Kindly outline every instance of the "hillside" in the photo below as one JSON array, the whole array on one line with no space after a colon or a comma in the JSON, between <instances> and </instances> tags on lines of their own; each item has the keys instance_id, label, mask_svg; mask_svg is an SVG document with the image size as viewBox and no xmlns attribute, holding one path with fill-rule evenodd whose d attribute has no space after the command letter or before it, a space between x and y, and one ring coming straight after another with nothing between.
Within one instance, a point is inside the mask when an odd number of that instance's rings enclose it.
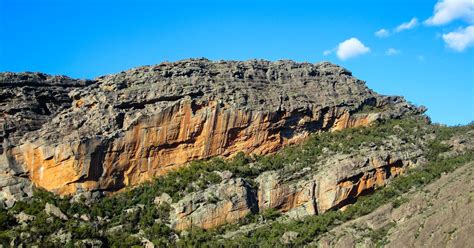
<instances>
[{"instance_id":1,"label":"hillside","mask_svg":"<svg viewBox=\"0 0 474 248\"><path fill-rule=\"evenodd\" d=\"M449 127L431 123L423 113L426 109L409 104L402 97L378 95L345 69L327 62L314 64L285 61L213 61L197 59L142 67L92 80L80 80L37 73L1 73L0 79L3 132L0 165L0 241L5 246L27 245L92 247L169 246L300 246L305 245L351 247L357 245L393 245L445 244L462 245L473 220L469 215L471 193L469 189L474 147L474 125ZM445 211L445 206L458 207L465 204L467 210ZM434 225L441 223L442 234L431 234ZM467 191L455 191L463 182Z\"/></svg>"},{"instance_id":2,"label":"hillside","mask_svg":"<svg viewBox=\"0 0 474 248\"><path fill-rule=\"evenodd\" d=\"M2 88L1 104L3 129L3 145L0 170L14 179L1 187L28 188L14 185L27 184L22 178L27 177L36 185L61 195L70 195L83 192L95 192L99 195L143 182L177 168L192 160L220 156L226 157L241 152L260 155L272 153L289 144L298 143L311 133L364 125L378 119L398 118L404 115L422 113L424 109L413 106L400 97L381 96L368 89L363 82L351 76L350 72L338 66L327 63L312 64L287 61L272 62L252 60L243 62L231 61L213 62L203 59L174 62L137 68L117 74L100 77L95 80L77 80L62 76L51 76L39 73L4 73L0 75L0 84ZM374 108L376 113L359 113L365 108ZM8 196L12 199L18 196Z\"/></svg>"}]
</instances>

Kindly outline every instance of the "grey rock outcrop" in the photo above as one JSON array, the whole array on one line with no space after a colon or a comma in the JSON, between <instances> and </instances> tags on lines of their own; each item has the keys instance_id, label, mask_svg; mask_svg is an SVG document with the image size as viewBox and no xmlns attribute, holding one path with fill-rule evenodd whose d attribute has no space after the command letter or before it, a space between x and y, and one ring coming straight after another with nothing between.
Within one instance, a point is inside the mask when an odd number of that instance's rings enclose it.
<instances>
[{"instance_id":1,"label":"grey rock outcrop","mask_svg":"<svg viewBox=\"0 0 474 248\"><path fill-rule=\"evenodd\" d=\"M67 220L69 219L59 208L52 204L48 203L46 203L45 207L45 211L48 215L56 217L62 220Z\"/></svg>"},{"instance_id":2,"label":"grey rock outcrop","mask_svg":"<svg viewBox=\"0 0 474 248\"><path fill-rule=\"evenodd\" d=\"M297 232L291 231L287 231L289 232L285 232L280 239L280 242L285 245L289 245L290 244L297 238L299 234Z\"/></svg>"},{"instance_id":3,"label":"grey rock outcrop","mask_svg":"<svg viewBox=\"0 0 474 248\"><path fill-rule=\"evenodd\" d=\"M51 120L58 113L71 107L73 100L68 95L71 90L78 88L83 88L91 84L93 81L83 80L77 80L62 76L52 76L41 73L0 73L0 109L1 113L0 120L0 206L11 207L15 201L27 198L32 195L32 184L28 177L28 173L23 164L17 162L15 159L16 154L12 149L22 143L21 140L25 134L40 129L43 125Z\"/></svg>"},{"instance_id":4,"label":"grey rock outcrop","mask_svg":"<svg viewBox=\"0 0 474 248\"><path fill-rule=\"evenodd\" d=\"M186 196L178 202L171 205L174 211L171 211L170 219L172 227L179 230L186 229L195 226L205 228L210 228L229 223L234 222L242 218L251 213L256 213L258 209L255 192L248 182L240 178L231 179L222 181L221 183L210 187L203 191L190 194Z\"/></svg>"},{"instance_id":5,"label":"grey rock outcrop","mask_svg":"<svg viewBox=\"0 0 474 248\"><path fill-rule=\"evenodd\" d=\"M16 220L19 224L25 224L34 220L36 217L32 215L29 215L23 212L20 212L14 216Z\"/></svg>"},{"instance_id":6,"label":"grey rock outcrop","mask_svg":"<svg viewBox=\"0 0 474 248\"><path fill-rule=\"evenodd\" d=\"M68 195L90 191L99 192L115 191L129 185L135 185L172 170L191 160L207 158L213 156L229 156L239 151L256 154L267 154L276 151L284 146L299 142L313 132L339 130L344 128L368 125L375 120L423 113L425 109L413 106L400 97L382 96L368 89L363 81L354 78L350 72L343 68L326 62L314 64L285 61L272 62L258 60L213 62L202 58L137 68L116 74L100 77L94 80L76 80L61 76L55 77L39 73L0 73L0 110L3 114L1 121L3 126L2 147L0 157L0 198L8 207L17 199L30 196L31 182L35 185L62 195ZM363 111L366 107L375 108L372 112Z\"/></svg>"},{"instance_id":7,"label":"grey rock outcrop","mask_svg":"<svg viewBox=\"0 0 474 248\"><path fill-rule=\"evenodd\" d=\"M166 193L164 193L159 196L155 197L154 202L157 206L164 204L171 204L172 202L172 198Z\"/></svg>"}]
</instances>

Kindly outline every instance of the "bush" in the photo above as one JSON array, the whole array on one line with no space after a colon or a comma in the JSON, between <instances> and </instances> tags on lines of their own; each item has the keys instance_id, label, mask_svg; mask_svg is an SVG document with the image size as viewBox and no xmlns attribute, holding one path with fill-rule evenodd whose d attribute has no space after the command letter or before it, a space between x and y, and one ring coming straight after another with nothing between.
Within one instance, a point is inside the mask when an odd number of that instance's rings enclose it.
<instances>
[{"instance_id":1,"label":"bush","mask_svg":"<svg viewBox=\"0 0 474 248\"><path fill-rule=\"evenodd\" d=\"M5 209L1 209L0 207L0 231L8 230L14 226L15 224L16 226L16 221L14 217L9 214Z\"/></svg>"},{"instance_id":2,"label":"bush","mask_svg":"<svg viewBox=\"0 0 474 248\"><path fill-rule=\"evenodd\" d=\"M268 209L264 210L262 214L260 215L262 216L264 220L274 220L281 216L281 212L273 208Z\"/></svg>"}]
</instances>

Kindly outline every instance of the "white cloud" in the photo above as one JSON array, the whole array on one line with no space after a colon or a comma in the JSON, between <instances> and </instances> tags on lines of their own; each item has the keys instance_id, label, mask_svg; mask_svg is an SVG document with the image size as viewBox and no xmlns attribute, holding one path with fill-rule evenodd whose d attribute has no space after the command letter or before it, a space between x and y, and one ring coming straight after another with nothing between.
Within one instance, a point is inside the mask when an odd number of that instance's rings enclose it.
<instances>
[{"instance_id":1,"label":"white cloud","mask_svg":"<svg viewBox=\"0 0 474 248\"><path fill-rule=\"evenodd\" d=\"M324 56L328 56L329 55L335 51L335 49L330 49L332 50L325 50L323 53Z\"/></svg>"},{"instance_id":2,"label":"white cloud","mask_svg":"<svg viewBox=\"0 0 474 248\"><path fill-rule=\"evenodd\" d=\"M441 25L446 24L454 20L458 19L462 19L473 24L474 20L474 0L441 0L434 6L434 15L425 21L425 24L430 25Z\"/></svg>"},{"instance_id":3,"label":"white cloud","mask_svg":"<svg viewBox=\"0 0 474 248\"><path fill-rule=\"evenodd\" d=\"M393 56L399 54L400 52L401 51L394 48L389 48L386 52L385 54L389 56Z\"/></svg>"},{"instance_id":4,"label":"white cloud","mask_svg":"<svg viewBox=\"0 0 474 248\"><path fill-rule=\"evenodd\" d=\"M370 48L365 46L365 45L356 38L351 38L349 39L344 41L339 44L336 53L338 57L342 60L346 60L350 58L365 54L366 53L370 52Z\"/></svg>"},{"instance_id":5,"label":"white cloud","mask_svg":"<svg viewBox=\"0 0 474 248\"><path fill-rule=\"evenodd\" d=\"M384 38L390 36L390 32L387 30L383 28L375 32L375 36L376 36L380 38Z\"/></svg>"},{"instance_id":6,"label":"white cloud","mask_svg":"<svg viewBox=\"0 0 474 248\"><path fill-rule=\"evenodd\" d=\"M444 40L447 45L447 46L456 51L460 52L464 51L467 47L474 45L474 26L469 26L465 28L461 28L455 31L445 34L442 35L443 40Z\"/></svg>"},{"instance_id":7,"label":"white cloud","mask_svg":"<svg viewBox=\"0 0 474 248\"><path fill-rule=\"evenodd\" d=\"M418 24L418 19L416 18L412 18L409 22L403 23L398 26L395 30L396 32L400 32L402 31L411 29L417 26Z\"/></svg>"}]
</instances>

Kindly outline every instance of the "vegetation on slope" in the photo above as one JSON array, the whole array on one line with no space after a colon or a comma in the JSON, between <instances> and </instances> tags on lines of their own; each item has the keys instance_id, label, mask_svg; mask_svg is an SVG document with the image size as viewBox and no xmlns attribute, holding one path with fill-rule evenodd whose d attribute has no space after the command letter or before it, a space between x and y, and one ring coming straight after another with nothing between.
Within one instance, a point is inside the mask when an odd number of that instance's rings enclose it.
<instances>
[{"instance_id":1,"label":"vegetation on slope","mask_svg":"<svg viewBox=\"0 0 474 248\"><path fill-rule=\"evenodd\" d=\"M442 159L431 162L424 167L412 170L408 175L394 179L388 186L374 192L373 194L359 197L355 203L351 205L344 211L332 211L319 215L306 217L304 220L293 221L284 223L276 221L252 231L244 235L238 235L229 240L219 239L215 239L223 231L206 231L197 229L193 229L189 235L179 241L178 243L185 246L189 246L206 243L212 247L216 246L235 247L272 247L281 245L280 238L285 232L294 231L298 233L298 237L291 243L296 246L310 243L317 237L326 232L332 228L345 222L370 213L379 207L387 203L392 203L395 207L400 204L400 196L412 189L419 188L437 179L441 174L451 172L460 166L470 161L474 161L474 154L473 152L464 155L452 158Z\"/></svg>"},{"instance_id":2,"label":"vegetation on slope","mask_svg":"<svg viewBox=\"0 0 474 248\"><path fill-rule=\"evenodd\" d=\"M472 152L456 158L441 159L438 155L449 148L441 143L456 134L471 130L474 126L448 127L427 124L421 119L408 119L387 121L371 127L348 129L336 132L315 134L307 141L302 144L286 148L273 156L247 156L238 153L233 159L226 161L219 158L193 162L188 166L133 189L104 198L90 204L83 200L73 201L68 198L60 198L51 193L37 189L34 198L29 202L19 202L9 210L0 210L0 243L7 245L13 240L46 246L52 246L67 233L71 234L68 245L71 246L78 241L86 239L100 240L104 246L117 247L128 247L141 244L141 239L145 238L160 246L182 245L186 246L199 244L240 246L247 245L279 244L279 238L285 231L293 230L299 233L296 244L305 244L312 241L316 236L343 222L371 212L380 205L390 202L398 203L400 195L411 188L426 184L437 178L441 173L452 171L458 166L474 158ZM308 217L302 221L284 222L271 222L280 214L270 210L258 215L250 216L236 224L231 224L208 231L197 229L190 229L188 235L180 235L167 226L169 211L169 205L156 206L153 201L156 196L167 193L176 201L191 192L203 189L222 180L215 171L229 170L236 176L245 178L251 181L264 171L281 169L290 174L307 167L317 170L317 163L324 149L341 153L355 153L359 147L367 145L382 145L391 134L411 143L420 143L423 136L430 135L436 137L426 144L426 158L431 162L427 165L412 171L406 176L398 178L388 186L370 195L361 197L345 211L332 211L322 215ZM239 225L263 221L267 224L245 235L239 235L230 240L219 240L220 235L230 230L235 230ZM47 215L44 210L46 203L51 203L60 208L70 219L64 220ZM21 226L13 216L22 212L36 217L30 222ZM81 216L85 216L91 221L81 220Z\"/></svg>"}]
</instances>

